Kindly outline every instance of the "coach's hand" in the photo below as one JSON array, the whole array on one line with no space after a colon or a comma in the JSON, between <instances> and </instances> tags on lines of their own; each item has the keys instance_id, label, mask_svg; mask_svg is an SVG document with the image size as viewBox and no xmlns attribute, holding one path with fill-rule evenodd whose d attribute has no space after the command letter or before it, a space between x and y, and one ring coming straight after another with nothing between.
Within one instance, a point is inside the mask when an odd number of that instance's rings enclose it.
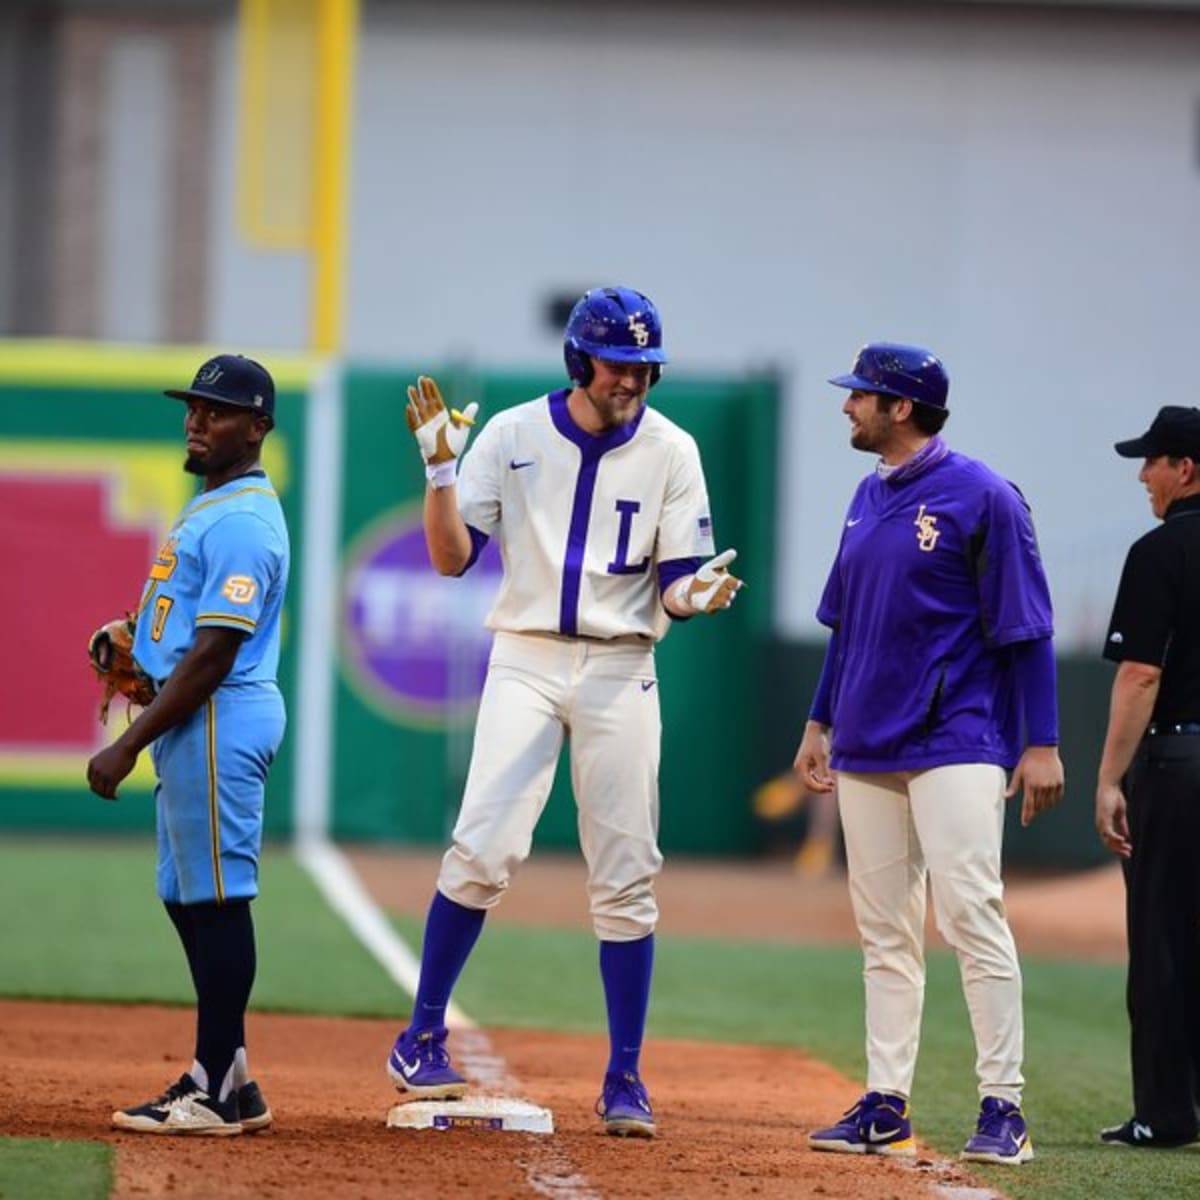
<instances>
[{"instance_id":1,"label":"coach's hand","mask_svg":"<svg viewBox=\"0 0 1200 1200\"><path fill-rule=\"evenodd\" d=\"M830 768L830 753L827 727L814 720L810 720L806 723L803 737L794 759L793 769L808 790L817 793L828 793L834 790L835 780Z\"/></svg>"},{"instance_id":2,"label":"coach's hand","mask_svg":"<svg viewBox=\"0 0 1200 1200\"><path fill-rule=\"evenodd\" d=\"M117 786L133 771L137 758L137 752L131 752L119 739L92 757L87 766L87 777L89 788L100 797L111 800L117 799Z\"/></svg>"},{"instance_id":3,"label":"coach's hand","mask_svg":"<svg viewBox=\"0 0 1200 1200\"><path fill-rule=\"evenodd\" d=\"M727 565L737 557L737 550L730 548L704 563L682 588L684 604L693 611L703 613L713 613L730 607L744 582L728 572Z\"/></svg>"},{"instance_id":4,"label":"coach's hand","mask_svg":"<svg viewBox=\"0 0 1200 1200\"><path fill-rule=\"evenodd\" d=\"M431 377L420 376L415 387L410 385L407 389L406 419L409 429L415 435L427 468L455 462L463 453L479 404L472 402L461 412L447 409L437 384Z\"/></svg>"},{"instance_id":5,"label":"coach's hand","mask_svg":"<svg viewBox=\"0 0 1200 1200\"><path fill-rule=\"evenodd\" d=\"M1064 769L1056 746L1028 746L1014 770L1005 794L1007 798L1016 795L1023 785L1024 792L1021 816L1021 826L1029 826L1037 815L1057 804L1062 798L1064 787Z\"/></svg>"}]
</instances>

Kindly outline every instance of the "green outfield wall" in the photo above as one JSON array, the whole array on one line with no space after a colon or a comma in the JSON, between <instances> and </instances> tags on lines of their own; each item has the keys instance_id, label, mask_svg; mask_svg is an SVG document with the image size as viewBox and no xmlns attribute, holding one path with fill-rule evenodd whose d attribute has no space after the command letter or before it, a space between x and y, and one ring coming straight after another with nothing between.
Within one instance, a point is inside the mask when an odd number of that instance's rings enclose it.
<instances>
[{"instance_id":1,"label":"green outfield wall","mask_svg":"<svg viewBox=\"0 0 1200 1200\"><path fill-rule=\"evenodd\" d=\"M328 826L338 837L441 843L453 821L470 753L474 712L490 639L482 623L498 573L494 552L461 580L441 580L426 563L419 523L423 475L403 418L404 387L416 370L348 366L336 395L341 445L316 444L309 419L319 363L261 353L279 383L276 430L268 440L266 465L279 488L292 537L292 583L285 611L281 681L292 722L270 778L267 833L284 836L293 830L299 660L303 644L329 655L334 700L319 737L329 737ZM148 565L168 526L196 487L182 467L182 408L160 391L188 381L208 349L127 350L58 343L0 343L0 556L6 567L1 613L20 641L13 676L23 681L0 696L0 828L108 832L153 828L152 776L144 760L114 805L92 797L84 783L86 761L127 719L117 703L107 731L94 720L100 691L86 663L85 644L93 628L137 603ZM758 839L747 800L762 766L755 760L763 696L752 665L769 635L775 484L770 467L778 417L778 386L771 378L690 378L671 375L653 392L654 403L696 436L706 465L717 542L740 550L738 568L752 584L730 613L674 627L658 653L663 718L662 829L667 850L718 854L749 853ZM305 483L330 470L339 478L334 629L304 630ZM559 376L484 372L431 364L451 403L481 402L481 419L561 384ZM537 837L541 845L575 845L575 817L563 766Z\"/></svg>"},{"instance_id":2,"label":"green outfield wall","mask_svg":"<svg viewBox=\"0 0 1200 1200\"><path fill-rule=\"evenodd\" d=\"M338 438L322 441L312 420L319 363L263 354L279 382L278 427L268 440L266 464L279 489L291 531L294 569L285 615L281 677L291 728L269 782L267 833L286 836L294 830L300 737L325 739L322 827L343 839L441 844L454 821L471 750L475 709L491 639L483 624L500 571L494 546L462 579L441 579L427 566L421 527L422 471L403 419L404 386L416 370L350 365L334 376ZM126 719L118 702L107 730L94 719L100 693L85 658L92 629L135 604L159 540L196 485L182 467L182 408L160 391L187 381L207 350L134 351L48 343L0 344L0 618L12 637L10 684L0 695L0 828L112 832L153 828L152 773L144 760L115 805L94 798L83 783L86 761ZM706 465L717 545L739 549L738 570L750 583L730 612L675 625L658 650L663 727L662 844L669 853L747 854L778 844L782 830L757 822L750 803L755 788L790 764L820 665L822 646L777 639L770 630L776 482L771 473L780 391L772 378L691 378L670 373L653 392L653 403L696 436ZM1104 860L1091 826L1092 787L1105 724L1111 669L1097 658L1059 660L1062 748L1068 779L1065 804L1022 831L1012 805L1006 844L1010 863L1082 867ZM430 364L452 405L479 400L482 420L560 384L558 374L476 372L455 364ZM305 486L326 477L336 480L329 563L314 577L303 569L310 545ZM565 755L536 839L541 846L572 847L578 841ZM301 736L297 728L301 653L312 656L333 686L320 722ZM304 629L305 585L336 590L329 629Z\"/></svg>"},{"instance_id":3,"label":"green outfield wall","mask_svg":"<svg viewBox=\"0 0 1200 1200\"><path fill-rule=\"evenodd\" d=\"M443 842L456 813L470 753L474 708L490 642L481 624L500 569L485 558L462 579L440 579L419 567L424 555L419 515L424 479L404 425L400 382L394 371L352 368L346 373L345 478L342 511L341 651L335 712L333 829L341 837ZM670 375L653 391L653 404L696 436L705 463L717 544L739 549L738 568L752 583L730 613L673 627L658 651L663 726L662 841L668 850L710 854L744 853L754 849L756 834L747 799L754 776L760 692L752 668L753 652L769 634L775 484L769 470L778 412L778 389L772 379L697 379ZM478 399L481 419L561 385L559 375L477 374L450 367L436 373L452 406ZM536 835L539 845L563 847L578 844L565 753L551 798ZM362 628L373 623L382 627L383 654L374 652ZM364 615L371 586L382 596L374 618ZM407 647L402 662L387 662L387 648Z\"/></svg>"},{"instance_id":4,"label":"green outfield wall","mask_svg":"<svg viewBox=\"0 0 1200 1200\"><path fill-rule=\"evenodd\" d=\"M10 635L13 685L0 691L0 825L8 828L116 831L153 829L153 777L145 754L115 804L95 798L84 784L87 759L118 731L127 719L123 702L114 700L107 729L96 721L100 689L87 663L86 646L93 629L137 605L150 561L175 515L194 492L195 481L183 473L183 405L162 395L162 388L187 386L207 350L130 350L52 343L0 344L0 560L5 566L0 611ZM293 570L302 562L304 533L297 472L305 457L303 410L311 366L290 357L271 362L278 387L277 428L268 440L264 461L279 490L292 536ZM285 753L273 770L267 829L277 834L288 830L292 761ZM279 682L289 702L293 699L296 659L294 604L288 604Z\"/></svg>"}]
</instances>

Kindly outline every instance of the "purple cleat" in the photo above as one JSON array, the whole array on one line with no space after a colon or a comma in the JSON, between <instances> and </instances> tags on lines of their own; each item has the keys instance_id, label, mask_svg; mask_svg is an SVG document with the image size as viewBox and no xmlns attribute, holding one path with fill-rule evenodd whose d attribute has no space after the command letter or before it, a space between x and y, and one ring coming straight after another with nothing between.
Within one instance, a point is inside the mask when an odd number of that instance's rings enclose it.
<instances>
[{"instance_id":1,"label":"purple cleat","mask_svg":"<svg viewBox=\"0 0 1200 1200\"><path fill-rule=\"evenodd\" d=\"M415 1031L408 1028L396 1039L387 1064L387 1071L397 1088L421 1099L459 1099L467 1092L467 1082L451 1065L445 1043L448 1031L443 1025L432 1029Z\"/></svg>"},{"instance_id":2,"label":"purple cleat","mask_svg":"<svg viewBox=\"0 0 1200 1200\"><path fill-rule=\"evenodd\" d=\"M814 1131L808 1137L808 1145L815 1150L860 1154L874 1154L893 1157L914 1157L916 1152L907 1102L902 1096L869 1090L850 1108L834 1126Z\"/></svg>"},{"instance_id":3,"label":"purple cleat","mask_svg":"<svg viewBox=\"0 0 1200 1200\"><path fill-rule=\"evenodd\" d=\"M1034 1154L1026 1123L1019 1107L1011 1102L990 1096L983 1098L975 1134L969 1139L960 1157L968 1161L1010 1164L1018 1164L1032 1159Z\"/></svg>"},{"instance_id":4,"label":"purple cleat","mask_svg":"<svg viewBox=\"0 0 1200 1200\"><path fill-rule=\"evenodd\" d=\"M606 1073L601 1097L596 1102L596 1112L604 1120L607 1133L618 1136L653 1138L656 1134L656 1127L646 1088L635 1072Z\"/></svg>"}]
</instances>

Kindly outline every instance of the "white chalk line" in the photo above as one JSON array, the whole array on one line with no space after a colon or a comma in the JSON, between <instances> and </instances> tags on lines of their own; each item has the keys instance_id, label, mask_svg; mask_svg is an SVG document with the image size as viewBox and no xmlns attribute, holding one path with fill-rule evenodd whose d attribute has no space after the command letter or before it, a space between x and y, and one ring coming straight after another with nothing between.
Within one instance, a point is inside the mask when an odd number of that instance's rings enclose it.
<instances>
[{"instance_id":1,"label":"white chalk line","mask_svg":"<svg viewBox=\"0 0 1200 1200\"><path fill-rule=\"evenodd\" d=\"M394 982L410 997L416 994L420 962L376 905L348 860L328 839L307 835L294 842L294 853L325 899ZM525 1134L527 1150L520 1163L531 1191L552 1200L602 1200L601 1193L596 1190L562 1147L544 1135ZM447 1010L447 1025L455 1031L456 1061L467 1077L480 1088L491 1092L521 1092L522 1088L481 1028L459 1007L452 1003Z\"/></svg>"}]
</instances>

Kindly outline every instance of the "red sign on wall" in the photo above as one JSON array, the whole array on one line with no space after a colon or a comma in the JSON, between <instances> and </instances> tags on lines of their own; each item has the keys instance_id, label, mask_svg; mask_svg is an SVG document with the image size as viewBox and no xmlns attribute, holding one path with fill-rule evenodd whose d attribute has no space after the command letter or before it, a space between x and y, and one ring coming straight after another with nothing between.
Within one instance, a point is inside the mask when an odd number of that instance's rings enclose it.
<instances>
[{"instance_id":1,"label":"red sign on wall","mask_svg":"<svg viewBox=\"0 0 1200 1200\"><path fill-rule=\"evenodd\" d=\"M90 753L103 737L96 717L101 691L87 661L87 642L95 628L135 607L162 531L157 522L138 525L117 516L109 497L118 480L110 474L28 474L0 471L0 562L5 582L0 590L0 627L6 631L9 682L0 692L0 753ZM123 720L121 704L115 704L111 719Z\"/></svg>"}]
</instances>

